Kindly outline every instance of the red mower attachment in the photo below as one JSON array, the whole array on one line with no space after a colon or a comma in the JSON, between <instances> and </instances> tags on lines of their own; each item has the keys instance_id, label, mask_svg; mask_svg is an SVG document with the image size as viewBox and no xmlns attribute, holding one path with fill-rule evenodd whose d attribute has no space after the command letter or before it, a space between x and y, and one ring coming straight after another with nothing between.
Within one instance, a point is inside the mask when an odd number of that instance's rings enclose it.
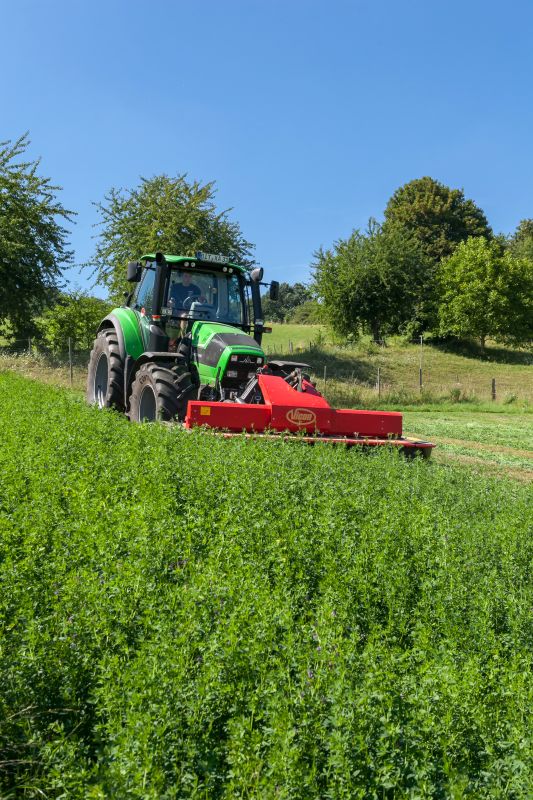
<instances>
[{"instance_id":1,"label":"red mower attachment","mask_svg":"<svg viewBox=\"0 0 533 800\"><path fill-rule=\"evenodd\" d=\"M224 436L233 436L241 434L291 438L308 443L325 442L347 446L396 446L411 454L420 453L428 457L434 445L428 442L402 438L402 414L397 412L333 409L308 379L300 376L296 386L288 382L286 378L265 371L256 376L257 388L254 397L260 396L262 402L223 401L219 402L189 401L185 424L186 428L204 426L220 430Z\"/></svg>"}]
</instances>

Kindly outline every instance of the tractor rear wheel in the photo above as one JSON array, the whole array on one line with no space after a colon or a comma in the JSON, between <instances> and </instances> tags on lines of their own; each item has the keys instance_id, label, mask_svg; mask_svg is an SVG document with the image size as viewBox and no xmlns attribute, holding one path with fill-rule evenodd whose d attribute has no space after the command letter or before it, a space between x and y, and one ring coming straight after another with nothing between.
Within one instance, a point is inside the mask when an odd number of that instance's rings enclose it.
<instances>
[{"instance_id":1,"label":"tractor rear wheel","mask_svg":"<svg viewBox=\"0 0 533 800\"><path fill-rule=\"evenodd\" d=\"M113 407L119 410L124 410L124 367L120 352L117 335L114 329L106 329L99 332L93 346L90 356L88 371L87 390L86 397L89 404L97 404L100 408Z\"/></svg>"},{"instance_id":2,"label":"tractor rear wheel","mask_svg":"<svg viewBox=\"0 0 533 800\"><path fill-rule=\"evenodd\" d=\"M190 372L184 371L182 367L179 373L174 369L168 369L155 363L147 363L140 367L132 385L129 406L129 417L131 421L140 422L184 420L186 414L188 400L196 398L197 390L193 383Z\"/></svg>"}]
</instances>

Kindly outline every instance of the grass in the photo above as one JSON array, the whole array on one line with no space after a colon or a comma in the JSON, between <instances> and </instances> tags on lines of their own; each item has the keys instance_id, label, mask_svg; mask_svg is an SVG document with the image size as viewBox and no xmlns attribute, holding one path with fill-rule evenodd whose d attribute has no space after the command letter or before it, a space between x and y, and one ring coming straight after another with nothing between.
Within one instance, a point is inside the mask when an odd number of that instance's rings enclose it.
<instances>
[{"instance_id":1,"label":"grass","mask_svg":"<svg viewBox=\"0 0 533 800\"><path fill-rule=\"evenodd\" d=\"M408 462L387 451L371 455L320 446L305 449L278 441L222 440L212 435L159 426L134 426L113 412L98 412L67 391L0 372L0 794L5 797L263 798L529 798L533 790L531 736L533 630L531 623L533 546L530 489L516 482L439 462ZM513 443L525 446L518 422ZM474 435L466 420L460 436ZM490 442L488 429L474 434Z\"/></svg>"},{"instance_id":2,"label":"grass","mask_svg":"<svg viewBox=\"0 0 533 800\"><path fill-rule=\"evenodd\" d=\"M461 402L479 407L491 403L492 379L496 380L497 405L527 405L533 402L533 352L524 350L506 350L497 346L487 347L484 356L475 348L429 345L424 346L422 354L423 376L423 392L420 391L419 376L421 350L419 345L408 344L402 338L392 337L384 347L376 346L367 336L350 346L340 346L331 341L325 328L319 326L277 325L271 335L265 335L264 344L271 357L282 356L307 361L323 389L324 368L326 368L326 392L335 404L341 405L358 401L364 407L375 406L379 396L376 389L378 366L380 371L381 393L379 400L382 405L415 405L435 403L452 405ZM292 341L292 354L288 349Z\"/></svg>"},{"instance_id":3,"label":"grass","mask_svg":"<svg viewBox=\"0 0 533 800\"><path fill-rule=\"evenodd\" d=\"M460 348L444 350L440 345L425 346L423 353L423 390L419 385L420 347L392 337L385 347L376 346L366 337L347 348L331 342L323 326L274 325L272 334L265 335L263 344L270 357L281 357L308 362L318 387L333 405L340 407L383 408L399 409L440 407L448 411L466 404L472 411L497 410L522 413L530 411L533 398L532 352L489 347L483 359L475 349ZM14 354L4 351L0 356L0 368L11 369L46 382L66 386L71 385L67 356L52 358L35 352L31 355L25 352ZM88 353L78 353L75 359L73 387L82 392L85 388ZM492 378L496 380L496 402L491 400ZM376 390L378 367L380 371L381 391Z\"/></svg>"},{"instance_id":4,"label":"grass","mask_svg":"<svg viewBox=\"0 0 533 800\"><path fill-rule=\"evenodd\" d=\"M0 371L11 371L50 385L71 388L78 392L85 391L87 380L87 367L90 353L77 353L73 365L73 380L71 386L70 375L70 369L68 361L68 354L55 357L40 353L35 350L31 353L25 351L14 353L0 350Z\"/></svg>"},{"instance_id":5,"label":"grass","mask_svg":"<svg viewBox=\"0 0 533 800\"><path fill-rule=\"evenodd\" d=\"M500 474L505 473L524 482L533 482L533 427L530 415L514 413L513 414L468 412L464 413L428 412L404 412L404 429L408 435L430 438L439 445L434 452L434 458L443 463L463 463L477 466L482 469L489 469Z\"/></svg>"}]
</instances>

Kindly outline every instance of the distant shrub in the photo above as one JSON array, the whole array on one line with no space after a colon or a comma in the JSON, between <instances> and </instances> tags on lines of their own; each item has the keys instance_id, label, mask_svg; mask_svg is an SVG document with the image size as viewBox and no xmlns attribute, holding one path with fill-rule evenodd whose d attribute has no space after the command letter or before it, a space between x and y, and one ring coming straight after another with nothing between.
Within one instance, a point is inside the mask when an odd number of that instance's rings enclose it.
<instances>
[{"instance_id":1,"label":"distant shrub","mask_svg":"<svg viewBox=\"0 0 533 800\"><path fill-rule=\"evenodd\" d=\"M460 402L462 393L461 389L458 387L453 387L450 391L449 398L452 402L456 403Z\"/></svg>"},{"instance_id":2,"label":"distant shrub","mask_svg":"<svg viewBox=\"0 0 533 800\"><path fill-rule=\"evenodd\" d=\"M295 308L287 317L286 321L295 324L320 324L323 320L323 310L319 303L315 301L307 301Z\"/></svg>"}]
</instances>

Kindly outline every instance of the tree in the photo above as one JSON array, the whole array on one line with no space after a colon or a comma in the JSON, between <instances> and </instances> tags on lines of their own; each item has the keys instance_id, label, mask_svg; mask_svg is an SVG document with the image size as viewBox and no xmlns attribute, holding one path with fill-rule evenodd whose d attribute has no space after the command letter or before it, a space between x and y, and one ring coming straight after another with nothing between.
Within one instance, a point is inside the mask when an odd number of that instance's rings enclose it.
<instances>
[{"instance_id":1,"label":"tree","mask_svg":"<svg viewBox=\"0 0 533 800\"><path fill-rule=\"evenodd\" d=\"M416 236L433 264L450 255L458 244L470 237L484 237L491 240L493 234L483 211L470 199L466 199L462 190L452 189L430 177L426 176L412 181L398 188L389 200L384 213L386 223L394 223L400 225Z\"/></svg>"},{"instance_id":2,"label":"tree","mask_svg":"<svg viewBox=\"0 0 533 800\"><path fill-rule=\"evenodd\" d=\"M295 324L304 324L308 325L319 324L323 321L323 309L321 304L314 300L310 300L301 304L294 309L289 317L288 321Z\"/></svg>"},{"instance_id":3,"label":"tree","mask_svg":"<svg viewBox=\"0 0 533 800\"><path fill-rule=\"evenodd\" d=\"M511 253L505 253L502 260L502 273L499 282L503 296L502 311L499 328L496 338L500 341L516 346L533 343L533 259L516 256Z\"/></svg>"},{"instance_id":4,"label":"tree","mask_svg":"<svg viewBox=\"0 0 533 800\"><path fill-rule=\"evenodd\" d=\"M377 342L386 334L398 333L413 316L421 295L424 274L427 270L427 258L416 239L402 228L391 223L382 227L371 219L366 235L357 230L346 240L340 240L329 250L319 249L315 254L314 270L315 288L318 297L323 301L324 315L335 331L341 335L359 334L361 330L369 330Z\"/></svg>"},{"instance_id":5,"label":"tree","mask_svg":"<svg viewBox=\"0 0 533 800\"><path fill-rule=\"evenodd\" d=\"M514 256L527 258L533 261L533 219L524 219L519 224L515 232L509 241L509 249Z\"/></svg>"},{"instance_id":6,"label":"tree","mask_svg":"<svg viewBox=\"0 0 533 800\"><path fill-rule=\"evenodd\" d=\"M290 284L286 282L281 282L279 288L279 299L276 301L272 301L267 292L262 298L262 306L264 318L270 321L284 322L288 320L296 308L312 299L312 295L311 291L308 287L301 283Z\"/></svg>"},{"instance_id":7,"label":"tree","mask_svg":"<svg viewBox=\"0 0 533 800\"><path fill-rule=\"evenodd\" d=\"M439 272L439 281L441 289L441 303L439 311L441 333L460 337L472 337L478 339L483 350L488 337L515 344L526 342L533 338L533 262L527 259L515 257L510 251L502 255L500 243L477 237L469 239L458 246L452 255L442 261Z\"/></svg>"},{"instance_id":8,"label":"tree","mask_svg":"<svg viewBox=\"0 0 533 800\"><path fill-rule=\"evenodd\" d=\"M31 320L57 292L63 266L71 262L73 254L67 248L67 231L60 223L72 221L74 213L65 209L55 195L61 188L52 184L50 179L38 174L40 160L30 161L20 160L29 145L28 135L26 134L13 143L10 140L0 143L0 321L7 321L17 334L31 330Z\"/></svg>"},{"instance_id":9,"label":"tree","mask_svg":"<svg viewBox=\"0 0 533 800\"><path fill-rule=\"evenodd\" d=\"M112 309L112 305L107 301L89 295L85 292L78 290L68 293L62 293L55 304L46 309L35 321L37 329L50 349L56 352L67 349L69 337L74 348L86 350L91 348L98 327L101 321Z\"/></svg>"},{"instance_id":10,"label":"tree","mask_svg":"<svg viewBox=\"0 0 533 800\"><path fill-rule=\"evenodd\" d=\"M238 223L229 220L228 211L217 212L214 202L215 184L211 182L203 185L197 181L189 182L185 174L172 177L162 174L149 179L142 178L139 186L126 191L113 188L105 197L105 202L96 204L100 214L100 230L94 256L89 265L93 266L97 280L107 286L112 296L117 299L127 287L125 276L126 264L148 252L158 251L175 254L192 255L199 250L226 254L239 263L250 265L253 245L244 239Z\"/></svg>"}]
</instances>

